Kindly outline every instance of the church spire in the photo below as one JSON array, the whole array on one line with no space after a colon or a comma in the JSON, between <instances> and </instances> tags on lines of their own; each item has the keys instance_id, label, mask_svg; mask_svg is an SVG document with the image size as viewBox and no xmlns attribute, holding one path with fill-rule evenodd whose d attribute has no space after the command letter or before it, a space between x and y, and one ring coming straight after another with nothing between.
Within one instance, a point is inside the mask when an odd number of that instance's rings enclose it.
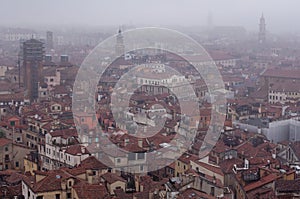
<instances>
[{"instance_id":1,"label":"church spire","mask_svg":"<svg viewBox=\"0 0 300 199\"><path fill-rule=\"evenodd\" d=\"M116 37L116 41L115 52L117 56L122 56L125 52L125 48L123 38L121 27L119 27L118 33Z\"/></svg>"},{"instance_id":2,"label":"church spire","mask_svg":"<svg viewBox=\"0 0 300 199\"><path fill-rule=\"evenodd\" d=\"M260 19L259 27L259 31L258 36L259 43L265 43L266 41L266 25L265 20L263 12Z\"/></svg>"}]
</instances>

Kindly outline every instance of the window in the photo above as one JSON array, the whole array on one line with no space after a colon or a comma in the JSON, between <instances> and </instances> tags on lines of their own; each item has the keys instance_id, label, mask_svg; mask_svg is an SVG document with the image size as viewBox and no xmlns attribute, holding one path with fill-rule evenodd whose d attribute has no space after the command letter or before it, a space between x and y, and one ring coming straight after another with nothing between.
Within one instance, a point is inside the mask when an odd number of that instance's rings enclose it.
<instances>
[{"instance_id":1,"label":"window","mask_svg":"<svg viewBox=\"0 0 300 199\"><path fill-rule=\"evenodd\" d=\"M210 193L213 197L215 195L214 191L215 193L215 187L211 187L211 192Z\"/></svg>"},{"instance_id":2,"label":"window","mask_svg":"<svg viewBox=\"0 0 300 199\"><path fill-rule=\"evenodd\" d=\"M145 154L143 153L138 153L138 158L139 160L144 159L145 159Z\"/></svg>"},{"instance_id":3,"label":"window","mask_svg":"<svg viewBox=\"0 0 300 199\"><path fill-rule=\"evenodd\" d=\"M15 163L16 168L17 167L19 167L19 162L17 160Z\"/></svg>"},{"instance_id":4,"label":"window","mask_svg":"<svg viewBox=\"0 0 300 199\"><path fill-rule=\"evenodd\" d=\"M128 160L135 160L135 153L129 153L128 156Z\"/></svg>"},{"instance_id":5,"label":"window","mask_svg":"<svg viewBox=\"0 0 300 199\"><path fill-rule=\"evenodd\" d=\"M5 147L5 151L8 151L8 147Z\"/></svg>"},{"instance_id":6,"label":"window","mask_svg":"<svg viewBox=\"0 0 300 199\"><path fill-rule=\"evenodd\" d=\"M43 199L43 196L37 196L37 198L35 199Z\"/></svg>"},{"instance_id":7,"label":"window","mask_svg":"<svg viewBox=\"0 0 300 199\"><path fill-rule=\"evenodd\" d=\"M60 194L56 194L55 197L55 199L60 199Z\"/></svg>"}]
</instances>

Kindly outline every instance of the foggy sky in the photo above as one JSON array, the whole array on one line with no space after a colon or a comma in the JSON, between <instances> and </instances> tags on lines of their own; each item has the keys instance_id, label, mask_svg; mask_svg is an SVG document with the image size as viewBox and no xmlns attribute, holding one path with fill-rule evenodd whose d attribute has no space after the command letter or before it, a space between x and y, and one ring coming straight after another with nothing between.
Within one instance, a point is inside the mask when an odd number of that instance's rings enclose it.
<instances>
[{"instance_id":1,"label":"foggy sky","mask_svg":"<svg viewBox=\"0 0 300 199\"><path fill-rule=\"evenodd\" d=\"M266 19L268 32L294 32L300 30L300 25L298 25L300 17L300 0L104 0L5 0L0 0L0 25L18 25L22 26L31 25L89 25L93 26L126 24L138 26L146 25L151 26L177 25L184 26L204 26L207 22L208 13L211 13L214 25L232 25L243 26L250 31L257 30L259 18L263 12Z\"/></svg>"}]
</instances>

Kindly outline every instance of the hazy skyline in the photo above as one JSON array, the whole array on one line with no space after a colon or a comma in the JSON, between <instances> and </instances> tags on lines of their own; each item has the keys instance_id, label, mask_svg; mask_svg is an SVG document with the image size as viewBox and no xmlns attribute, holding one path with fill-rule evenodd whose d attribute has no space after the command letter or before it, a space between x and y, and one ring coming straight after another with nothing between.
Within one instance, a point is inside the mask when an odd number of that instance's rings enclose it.
<instances>
[{"instance_id":1,"label":"hazy skyline","mask_svg":"<svg viewBox=\"0 0 300 199\"><path fill-rule=\"evenodd\" d=\"M222 25L243 26L248 30L253 31L257 30L259 17L264 13L267 25L268 32L291 32L300 31L300 26L297 25L300 14L299 10L300 2L296 0L228 0L224 1L220 0L153 0L149 1L143 0L111 0L107 1L91 0L86 1L80 0L65 0L61 1L55 0L28 0L24 1L20 0L0 0L1 4L0 9L0 25L22 26L33 25L87 25L91 26L112 25L118 26L124 24L139 26L147 25L154 26L176 25L183 26L203 26L207 24L208 13L212 13L212 20L214 25Z\"/></svg>"}]
</instances>

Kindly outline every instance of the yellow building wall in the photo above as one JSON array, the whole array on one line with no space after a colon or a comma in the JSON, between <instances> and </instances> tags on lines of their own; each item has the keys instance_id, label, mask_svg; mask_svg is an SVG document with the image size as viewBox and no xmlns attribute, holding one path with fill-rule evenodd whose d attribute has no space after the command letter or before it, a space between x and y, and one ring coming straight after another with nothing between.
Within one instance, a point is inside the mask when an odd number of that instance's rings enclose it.
<instances>
[{"instance_id":1,"label":"yellow building wall","mask_svg":"<svg viewBox=\"0 0 300 199\"><path fill-rule=\"evenodd\" d=\"M189 169L190 167L190 165L183 162L179 160L176 160L175 165L175 176L176 176L183 173Z\"/></svg>"},{"instance_id":2,"label":"yellow building wall","mask_svg":"<svg viewBox=\"0 0 300 199\"><path fill-rule=\"evenodd\" d=\"M34 171L38 170L38 167L36 163L31 162L31 161L26 159L25 157L24 159L24 166L25 172L29 172L33 175L34 175Z\"/></svg>"},{"instance_id":3,"label":"yellow building wall","mask_svg":"<svg viewBox=\"0 0 300 199\"><path fill-rule=\"evenodd\" d=\"M125 183L120 181L117 181L109 185L108 186L108 187L110 194L114 194L114 190L118 187L121 187L125 192Z\"/></svg>"},{"instance_id":4,"label":"yellow building wall","mask_svg":"<svg viewBox=\"0 0 300 199\"><path fill-rule=\"evenodd\" d=\"M60 194L60 199L67 199L66 197L66 193L64 192L58 191L54 191L56 192L48 192L40 193L36 196L43 196L43 199L55 199L56 194Z\"/></svg>"}]
</instances>

